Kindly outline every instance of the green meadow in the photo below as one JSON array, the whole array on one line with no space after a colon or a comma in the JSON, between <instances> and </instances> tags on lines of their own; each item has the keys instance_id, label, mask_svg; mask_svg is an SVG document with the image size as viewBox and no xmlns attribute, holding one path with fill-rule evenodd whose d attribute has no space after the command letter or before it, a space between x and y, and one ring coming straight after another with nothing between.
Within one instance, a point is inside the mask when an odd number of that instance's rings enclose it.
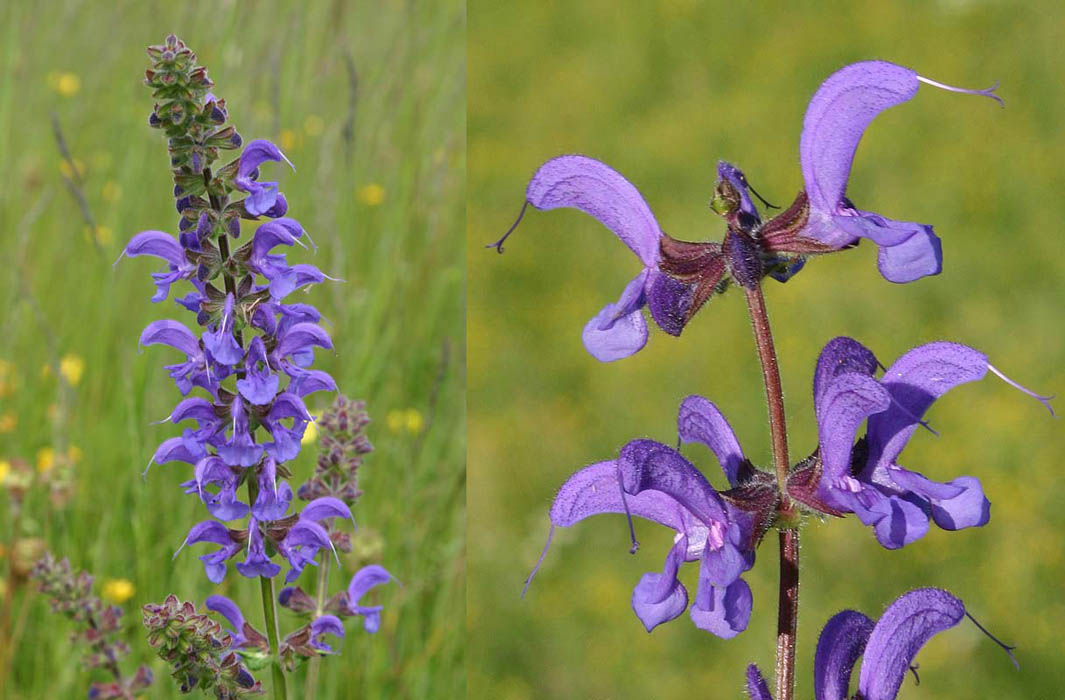
<instances>
[{"instance_id":1,"label":"green meadow","mask_svg":"<svg viewBox=\"0 0 1065 700\"><path fill-rule=\"evenodd\" d=\"M379 634L366 635L358 619L350 620L340 655L323 661L319 697L397 698L460 697L465 693L465 357L463 237L465 214L465 10L462 2L300 3L264 2L67 2L4 3L0 12L0 235L3 253L0 287L0 697L18 699L85 697L89 681L108 677L82 670L68 620L54 614L21 575L21 561L42 545L96 576L97 590L121 601L130 653L123 668L150 663L157 681L143 697L178 697L165 665L146 644L139 607L173 594L200 603L210 593L223 593L240 602L250 622L263 629L257 583L230 570L223 586L210 585L196 556L210 550L197 544L171 559L191 526L207 517L202 505L178 486L192 474L181 462L157 466L141 476L158 443L181 432L163 420L181 397L163 369L178 353L163 346L137 350L138 335L149 322L163 318L194 319L172 301L189 290L183 282L165 302L152 305L154 258L115 261L129 237L147 228L177 232L165 138L146 124L153 102L142 81L148 62L143 49L174 31L196 52L244 139L267 138L279 143L297 169L264 165L265 179L279 179L291 209L317 243L318 251L288 250L290 262L310 262L337 279L288 299L318 306L336 351L318 351L315 366L332 373L344 395L365 400L373 421L367 432L376 449L362 465L354 551L334 571L330 586L338 591L360 565L380 562L402 582L375 590L372 602L385 606ZM20 459L35 481L17 513L10 497ZM294 487L312 473L317 444L311 441L292 465ZM307 399L312 415L329 405L332 397L320 393ZM63 161L52 127L54 114L72 161ZM292 674L289 697L302 697L303 669ZM281 610L282 635L303 623ZM75 182L84 209L64 181ZM312 573L299 581L313 590ZM50 485L67 484L52 497Z\"/></svg>"},{"instance_id":2,"label":"green meadow","mask_svg":"<svg viewBox=\"0 0 1065 700\"><path fill-rule=\"evenodd\" d=\"M506 3L468 2L468 200L469 471L468 656L471 698L740 698L745 666L753 661L772 677L777 597L777 544L767 537L747 578L754 592L754 611L747 631L726 642L695 629L686 615L647 634L630 609L631 590L645 571L660 571L673 533L637 521L641 549L632 557L624 517L600 516L559 532L524 600L520 590L548 535L548 509L558 487L579 467L613 457L632 438L675 441L677 405L688 394L701 393L722 407L751 460L766 467L771 458L761 377L742 294L730 291L701 310L678 340L654 329L644 351L619 363L600 364L582 349L580 330L641 269L638 259L596 221L576 210L528 211L502 256L483 245L497 239L517 216L529 178L542 162L564 153L583 153L611 164L641 190L665 232L685 240L720 240L724 224L707 209L719 158L736 163L769 201L787 207L802 185L797 148L806 104L821 81L848 62L876 58L902 63L935 80L978 89L1000 80L1005 109L991 101L922 87L915 99L878 117L859 148L847 193L860 207L897 219L933 223L944 244L943 274L899 287L880 278L872 245L815 259L785 286L767 280L766 295L781 361L793 464L817 447L810 387L819 349L832 337L848 334L871 347L885 365L914 345L945 338L975 346L1012 378L1043 393L1065 392L1062 319L1065 269L1061 256L1065 94L1061 89L1065 16L1057 4L966 1L871 3L580 2ZM918 656L920 685L907 678L899 698L1049 698L1065 684L1060 641L1065 623L1061 421L990 374L938 400L928 417L940 437L919 430L901 457L902 464L943 482L964 474L978 476L993 506L989 526L956 533L932 528L924 539L899 551L885 551L856 519L808 521L803 529L797 697L812 698L813 653L822 624L843 607L876 616L907 589L935 585L955 592L979 621L1017 648L1020 671L969 622L936 637ZM719 487L723 476L710 451L694 444L683 451ZM693 596L697 567L689 564L680 576Z\"/></svg>"}]
</instances>

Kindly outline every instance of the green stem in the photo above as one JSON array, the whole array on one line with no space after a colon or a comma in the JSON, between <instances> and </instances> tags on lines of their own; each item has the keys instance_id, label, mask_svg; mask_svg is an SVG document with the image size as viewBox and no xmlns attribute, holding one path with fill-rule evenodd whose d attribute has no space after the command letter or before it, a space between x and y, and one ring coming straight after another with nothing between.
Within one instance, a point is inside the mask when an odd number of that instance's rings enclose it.
<instances>
[{"instance_id":1,"label":"green stem","mask_svg":"<svg viewBox=\"0 0 1065 700\"><path fill-rule=\"evenodd\" d=\"M316 617L322 615L327 590L329 570L331 562L328 551L322 551L322 557L323 561L319 567L316 594ZM304 696L305 700L315 700L317 688L319 668L321 659L321 655L316 655L310 659L305 684Z\"/></svg>"},{"instance_id":2,"label":"green stem","mask_svg":"<svg viewBox=\"0 0 1065 700\"><path fill-rule=\"evenodd\" d=\"M779 368L763 294L760 286L745 290L749 313L761 364L768 406L774 467L778 483L780 498L778 517L786 523L794 522L795 509L788 496L786 489L789 465L785 415ZM779 555L780 571L778 605L776 667L776 700L790 700L794 699L796 642L798 613L799 577L799 531L789 527L779 532Z\"/></svg>"},{"instance_id":3,"label":"green stem","mask_svg":"<svg viewBox=\"0 0 1065 700\"><path fill-rule=\"evenodd\" d=\"M273 658L271 664L275 700L287 700L287 691L286 680L280 663L279 648L279 634L276 616L273 578L261 576L260 583L267 634Z\"/></svg>"},{"instance_id":4,"label":"green stem","mask_svg":"<svg viewBox=\"0 0 1065 700\"><path fill-rule=\"evenodd\" d=\"M276 611L276 597L274 591L273 578L260 576L260 586L263 604L265 627L272 657L271 662L271 668L275 700L287 700L287 686L280 660L279 634ZM249 502L254 504L258 495L258 486L256 480L253 476L247 480L249 497Z\"/></svg>"}]
</instances>

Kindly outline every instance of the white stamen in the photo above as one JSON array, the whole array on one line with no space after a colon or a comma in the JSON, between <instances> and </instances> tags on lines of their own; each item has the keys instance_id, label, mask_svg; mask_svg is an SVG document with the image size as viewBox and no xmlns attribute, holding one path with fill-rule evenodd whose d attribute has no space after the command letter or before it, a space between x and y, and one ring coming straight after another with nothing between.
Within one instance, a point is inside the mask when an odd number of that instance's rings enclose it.
<instances>
[{"instance_id":1,"label":"white stamen","mask_svg":"<svg viewBox=\"0 0 1065 700\"><path fill-rule=\"evenodd\" d=\"M172 413L163 419L149 423L149 425L157 425L165 423L170 421L172 417Z\"/></svg>"},{"instance_id":2,"label":"white stamen","mask_svg":"<svg viewBox=\"0 0 1065 700\"><path fill-rule=\"evenodd\" d=\"M1055 397L1054 395L1045 396L1036 393L1030 390L1009 378L988 362L988 369L1004 381L1015 388L1041 402L1048 410L1052 416L1057 417L1049 401Z\"/></svg>"},{"instance_id":3,"label":"white stamen","mask_svg":"<svg viewBox=\"0 0 1065 700\"><path fill-rule=\"evenodd\" d=\"M917 79L922 82L941 89L957 93L977 95L987 97L997 101L1003 109L1006 106L1003 100L993 92L1000 86L997 80L991 87L979 90L961 88L949 85L917 75Z\"/></svg>"}]
</instances>

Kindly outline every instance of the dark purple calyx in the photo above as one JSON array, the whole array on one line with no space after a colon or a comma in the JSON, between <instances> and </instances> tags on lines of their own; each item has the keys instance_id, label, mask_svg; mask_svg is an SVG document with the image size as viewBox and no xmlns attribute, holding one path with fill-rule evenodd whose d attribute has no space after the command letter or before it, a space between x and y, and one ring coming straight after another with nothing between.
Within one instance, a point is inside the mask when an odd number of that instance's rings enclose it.
<instances>
[{"instance_id":1,"label":"dark purple calyx","mask_svg":"<svg viewBox=\"0 0 1065 700\"><path fill-rule=\"evenodd\" d=\"M747 234L730 229L726 235L723 247L723 251L728 271L732 279L744 289L754 289L758 287L764 274L764 268L758 246L754 239Z\"/></svg>"}]
</instances>

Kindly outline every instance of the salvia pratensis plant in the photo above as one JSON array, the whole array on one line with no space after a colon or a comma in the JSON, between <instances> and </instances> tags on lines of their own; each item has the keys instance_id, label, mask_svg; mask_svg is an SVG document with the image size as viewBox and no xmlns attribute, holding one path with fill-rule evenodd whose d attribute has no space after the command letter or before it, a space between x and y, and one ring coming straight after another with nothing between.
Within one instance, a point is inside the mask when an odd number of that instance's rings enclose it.
<instances>
[{"instance_id":1,"label":"salvia pratensis plant","mask_svg":"<svg viewBox=\"0 0 1065 700\"><path fill-rule=\"evenodd\" d=\"M256 632L233 601L218 594L208 597L205 608L230 622L232 631L223 633L191 604L172 597L162 604L144 606L144 621L153 644L174 667L174 675L184 691L210 687L220 699L261 690L249 670L270 666L274 697L287 698L286 674L300 661L335 652L323 635L345 636L339 615L362 615L369 631L376 631L379 607L359 604L367 589L392 577L376 564L359 572L330 606L319 604L312 622L283 638L278 627L276 578L284 573L285 584L294 584L309 565L326 573L329 559L338 556L334 540L346 541L337 524L353 520L350 508L357 494L352 468L320 489L316 481L300 494L316 494L296 513L288 463L297 457L310 416L304 397L338 388L328 373L312 368L315 348L332 349L331 339L319 324L322 315L311 305L285 301L293 292L324 281L328 276L310 264L290 264L277 246L303 246L311 239L297 220L286 216L289 206L276 181L264 181L262 168L289 161L277 146L263 139L245 142L229 121L226 102L211 91L213 84L189 47L173 35L147 51L152 64L144 78L156 102L148 121L167 135L179 235L153 229L136 234L125 247L123 257L154 256L164 261L167 269L153 274L156 303L168 299L173 285L185 280L193 289L174 301L195 316L195 331L179 319L152 321L140 336L140 345L166 345L178 351L178 361L165 367L183 397L166 419L175 424L195 424L161 443L149 464L179 462L189 465L183 491L200 499L210 517L191 526L180 547L215 546L200 557L207 579L218 585L228 577L231 559L239 576L259 581L266 630ZM258 224L247 241L238 246L243 221ZM350 411L341 410L347 431L360 419ZM242 148L235 158L219 164L224 152Z\"/></svg>"},{"instance_id":2,"label":"salvia pratensis plant","mask_svg":"<svg viewBox=\"0 0 1065 700\"><path fill-rule=\"evenodd\" d=\"M121 637L123 611L119 606L106 604L92 592L94 577L86 571L73 572L68 559L57 560L49 551L35 564L30 576L42 594L48 596L52 612L68 617L76 626L71 639L85 648L81 663L87 669L104 669L112 678L108 681L94 681L89 685L88 696L91 700L117 698L132 700L141 696L154 680L151 669L140 665L132 675L126 676L121 669L121 659L129 653L129 646Z\"/></svg>"},{"instance_id":3,"label":"salvia pratensis plant","mask_svg":"<svg viewBox=\"0 0 1065 700\"><path fill-rule=\"evenodd\" d=\"M852 338L838 337L825 344L812 376L818 443L807 458L791 463L777 358L761 286L767 276L784 283L801 270L810 257L852 248L867 239L877 246L879 273L890 282L905 283L942 272L942 245L930 225L897 220L858 208L846 190L850 167L863 132L881 111L914 98L921 83L953 92L987 97L1002 103L993 91L957 88L926 78L907 68L878 60L846 65L825 81L813 96L804 119L799 152L804 187L788 208L765 220L754 199L769 207L737 166L721 161L709 207L727 223L722 242L686 242L664 233L637 188L606 164L582 155L563 155L542 165L531 178L519 219L494 246L500 253L530 204L541 211L570 206L595 217L635 253L643 266L618 297L587 323L581 336L588 352L603 363L622 359L642 350L650 335L643 308L662 331L677 337L702 307L731 286L741 290L747 302L767 398L773 464L762 466L751 463L725 417L709 399L692 394L680 402L677 436L629 441L615 456L580 469L561 486L550 509L551 535L525 589L547 554L554 530L604 512L626 515L634 553L638 545L632 515L663 525L676 533L661 572L644 573L632 593L632 609L647 631L688 611L693 625L726 640L746 630L754 601L742 574L753 566L758 545L774 529L780 542L780 584L774 695L753 664L747 674L747 692L758 700L794 698L799 579L799 533L806 516L841 517L853 513L886 549L898 549L921 539L932 522L946 531L982 526L990 520L990 504L977 477L964 475L942 483L899 465L898 457L919 429L932 430L923 418L933 402L954 387L993 374L1051 408L1048 400L1011 380L976 349L947 341L917 346L886 367L871 350ZM852 666L864 654L857 699L894 699L917 651L931 636L958 623L968 613L957 597L936 588L903 594L876 623L851 610L829 620L817 649L815 691L818 700L846 700ZM719 491L679 450L692 441L708 446L723 470L727 488ZM677 575L681 565L698 561L698 584L692 601Z\"/></svg>"}]
</instances>

